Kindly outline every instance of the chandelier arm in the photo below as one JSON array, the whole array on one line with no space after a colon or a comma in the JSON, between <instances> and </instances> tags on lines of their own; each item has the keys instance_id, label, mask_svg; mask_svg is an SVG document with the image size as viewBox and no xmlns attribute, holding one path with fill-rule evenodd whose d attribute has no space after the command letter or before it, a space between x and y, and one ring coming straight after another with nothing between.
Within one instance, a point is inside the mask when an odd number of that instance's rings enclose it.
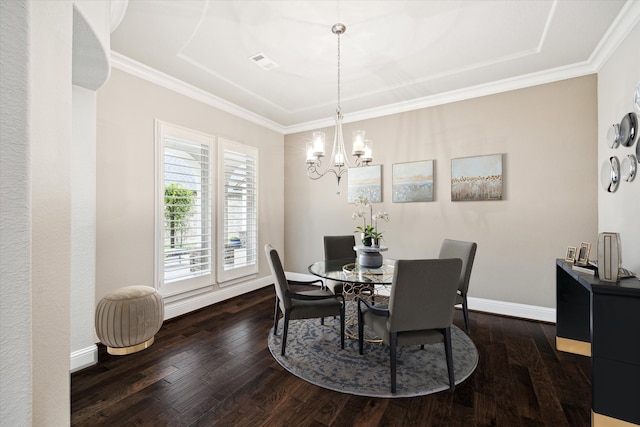
<instances>
[{"instance_id":1,"label":"chandelier arm","mask_svg":"<svg viewBox=\"0 0 640 427\"><path fill-rule=\"evenodd\" d=\"M344 167L337 167L337 170L333 168L328 169L322 172L321 172L313 165L309 165L307 168L307 174L309 178L314 179L319 179L323 177L330 172L334 174L338 178L340 178L347 172L348 168Z\"/></svg>"},{"instance_id":2,"label":"chandelier arm","mask_svg":"<svg viewBox=\"0 0 640 427\"><path fill-rule=\"evenodd\" d=\"M319 173L315 170L311 170L311 168L308 168L307 171L307 177L313 180L317 180L323 178L325 174L321 174Z\"/></svg>"}]
</instances>

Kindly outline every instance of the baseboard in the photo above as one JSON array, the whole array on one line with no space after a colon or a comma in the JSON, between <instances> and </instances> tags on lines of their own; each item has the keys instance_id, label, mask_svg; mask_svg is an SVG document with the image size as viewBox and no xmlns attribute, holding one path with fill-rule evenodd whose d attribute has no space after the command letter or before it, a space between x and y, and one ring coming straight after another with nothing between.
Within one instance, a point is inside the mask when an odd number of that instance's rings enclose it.
<instances>
[{"instance_id":1,"label":"baseboard","mask_svg":"<svg viewBox=\"0 0 640 427\"><path fill-rule=\"evenodd\" d=\"M98 360L98 347L94 343L94 345L72 352L70 356L70 372L72 373L90 366L97 364Z\"/></svg>"},{"instance_id":2,"label":"baseboard","mask_svg":"<svg viewBox=\"0 0 640 427\"><path fill-rule=\"evenodd\" d=\"M215 292L199 295L183 300L174 301L165 305L165 320L192 312L196 310L273 284L272 275L221 289ZM551 308L471 297L468 297L469 310L553 323L556 323L556 310ZM71 373L97 363L97 345L76 351L71 354ZM286 277L291 280L304 281L316 280L317 276L309 274L287 272Z\"/></svg>"},{"instance_id":3,"label":"baseboard","mask_svg":"<svg viewBox=\"0 0 640 427\"><path fill-rule=\"evenodd\" d=\"M165 304L165 320L185 314L216 303L248 293L272 284L273 282L271 275L231 286L225 287L216 291L198 295L180 300L175 301Z\"/></svg>"},{"instance_id":4,"label":"baseboard","mask_svg":"<svg viewBox=\"0 0 640 427\"><path fill-rule=\"evenodd\" d=\"M552 308L516 303L472 297L468 297L469 310L484 312L501 315L554 323L556 322L556 309ZM287 272L286 277L291 280L305 281L318 279L318 277L310 274Z\"/></svg>"},{"instance_id":5,"label":"baseboard","mask_svg":"<svg viewBox=\"0 0 640 427\"><path fill-rule=\"evenodd\" d=\"M165 320L167 320L196 310L261 288L273 284L272 276L267 276L239 284L223 288L217 291L199 295L171 302L165 304ZM70 371L71 373L93 365L97 364L98 360L98 350L97 345L95 345L71 353Z\"/></svg>"},{"instance_id":6,"label":"baseboard","mask_svg":"<svg viewBox=\"0 0 640 427\"><path fill-rule=\"evenodd\" d=\"M556 309L552 308L544 307L501 301L491 300L473 297L468 297L468 306L469 310L485 312L495 314L534 320L547 322L556 323Z\"/></svg>"}]
</instances>

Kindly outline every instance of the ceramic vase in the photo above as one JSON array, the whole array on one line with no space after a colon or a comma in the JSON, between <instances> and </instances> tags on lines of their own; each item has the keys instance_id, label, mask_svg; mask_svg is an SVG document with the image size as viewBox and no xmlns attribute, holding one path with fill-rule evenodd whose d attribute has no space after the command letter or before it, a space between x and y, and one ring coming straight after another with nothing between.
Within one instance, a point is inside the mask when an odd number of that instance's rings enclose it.
<instances>
[{"instance_id":1,"label":"ceramic vase","mask_svg":"<svg viewBox=\"0 0 640 427\"><path fill-rule=\"evenodd\" d=\"M382 266L383 262L383 255L379 252L367 252L361 251L358 256L358 262L362 267L369 268L378 268Z\"/></svg>"},{"instance_id":2,"label":"ceramic vase","mask_svg":"<svg viewBox=\"0 0 640 427\"><path fill-rule=\"evenodd\" d=\"M619 280L619 270L621 266L621 246L619 233L607 232L603 232L599 234L598 243L598 276L601 281L616 282Z\"/></svg>"}]
</instances>

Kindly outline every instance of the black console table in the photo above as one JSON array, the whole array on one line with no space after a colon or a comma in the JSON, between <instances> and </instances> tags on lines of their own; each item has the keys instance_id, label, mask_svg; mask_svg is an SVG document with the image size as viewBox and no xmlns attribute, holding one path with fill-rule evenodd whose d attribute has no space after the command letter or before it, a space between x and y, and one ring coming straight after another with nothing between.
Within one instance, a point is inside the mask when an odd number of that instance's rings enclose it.
<instances>
[{"instance_id":1,"label":"black console table","mask_svg":"<svg viewBox=\"0 0 640 427\"><path fill-rule=\"evenodd\" d=\"M633 278L623 279L615 283L600 281L597 275L590 275L573 270L572 265L559 258L556 263L557 324L556 345L557 350L580 354L591 357L592 410L592 426L623 426L640 425L640 280Z\"/></svg>"}]
</instances>

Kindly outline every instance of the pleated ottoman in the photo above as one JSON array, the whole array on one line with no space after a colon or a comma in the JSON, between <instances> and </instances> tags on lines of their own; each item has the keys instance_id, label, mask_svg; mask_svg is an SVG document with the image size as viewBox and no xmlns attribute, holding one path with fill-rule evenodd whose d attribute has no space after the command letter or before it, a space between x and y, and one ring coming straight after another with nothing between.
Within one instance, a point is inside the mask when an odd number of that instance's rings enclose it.
<instances>
[{"instance_id":1,"label":"pleated ottoman","mask_svg":"<svg viewBox=\"0 0 640 427\"><path fill-rule=\"evenodd\" d=\"M102 298L96 307L95 320L95 327L98 338L107 348L108 353L114 355L122 355L131 354L147 348L153 344L155 335L162 325L164 314L164 303L162 297L154 288L147 286L130 286L119 288Z\"/></svg>"}]
</instances>

